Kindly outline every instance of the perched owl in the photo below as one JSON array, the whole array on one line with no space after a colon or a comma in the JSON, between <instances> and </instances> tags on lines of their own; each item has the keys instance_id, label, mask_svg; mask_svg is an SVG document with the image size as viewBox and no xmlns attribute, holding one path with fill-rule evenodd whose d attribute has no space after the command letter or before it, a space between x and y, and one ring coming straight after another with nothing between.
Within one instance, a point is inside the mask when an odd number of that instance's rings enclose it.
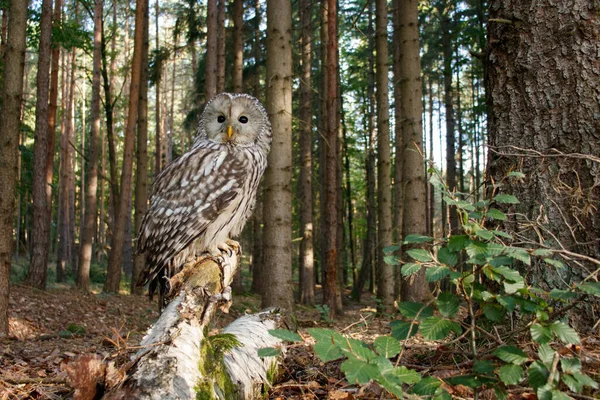
<instances>
[{"instance_id":1,"label":"perched owl","mask_svg":"<svg viewBox=\"0 0 600 400\"><path fill-rule=\"evenodd\" d=\"M137 251L147 255L147 267L141 272L138 285L150 284L150 297L159 285L162 302L168 279L179 271L188 258L198 256L205 252L215 255L221 254L219 249L230 236L236 236L240 234L254 206L257 188L267 164L267 157L271 142L271 126L266 111L257 99L245 94L220 93L208 102L199 122L197 136L191 150L172 162L157 176L153 185L149 208L144 217L138 234Z\"/></svg>"}]
</instances>

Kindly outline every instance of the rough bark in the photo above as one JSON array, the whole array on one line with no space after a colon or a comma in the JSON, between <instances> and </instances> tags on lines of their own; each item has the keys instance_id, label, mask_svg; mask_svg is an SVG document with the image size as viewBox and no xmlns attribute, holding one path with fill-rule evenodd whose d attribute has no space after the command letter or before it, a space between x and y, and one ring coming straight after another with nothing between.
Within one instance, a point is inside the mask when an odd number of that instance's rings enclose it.
<instances>
[{"instance_id":1,"label":"rough bark","mask_svg":"<svg viewBox=\"0 0 600 400\"><path fill-rule=\"evenodd\" d=\"M293 303L292 274L292 202L291 183L292 173L291 169L292 159L292 61L291 38L291 2L284 0L267 0L267 108L273 131L273 139L264 180L264 234L263 238L264 248L264 293L262 299L263 307L277 306L291 311Z\"/></svg>"},{"instance_id":2,"label":"rough bark","mask_svg":"<svg viewBox=\"0 0 600 400\"><path fill-rule=\"evenodd\" d=\"M33 199L32 255L27 280L28 285L45 290L47 273L50 238L50 206L48 202L46 188L46 169L49 143L48 136L49 98L49 81L51 54L52 0L43 0L42 5L42 11L40 25L40 31L38 63L38 70L36 79L37 89L35 133L34 152L34 166L32 187Z\"/></svg>"},{"instance_id":3,"label":"rough bark","mask_svg":"<svg viewBox=\"0 0 600 400\"><path fill-rule=\"evenodd\" d=\"M232 88L233 92L240 93L243 89L243 22L244 7L243 0L233 0L233 57L232 80Z\"/></svg>"},{"instance_id":4,"label":"rough bark","mask_svg":"<svg viewBox=\"0 0 600 400\"><path fill-rule=\"evenodd\" d=\"M258 188L255 207L252 217L253 249L252 247L252 262L251 266L252 270L252 283L251 288L252 292L262 295L264 290L263 273L264 272L263 241L263 190L262 183Z\"/></svg>"},{"instance_id":5,"label":"rough bark","mask_svg":"<svg viewBox=\"0 0 600 400\"><path fill-rule=\"evenodd\" d=\"M142 67L140 81L140 92L138 108L137 133L136 162L135 205L135 213L134 228L135 232L139 232L143 216L148 208L148 62L149 40L149 15L148 8L146 8L144 18L144 42L142 48ZM132 276L130 289L132 294L143 295L144 288L137 284L139 275L145 268L146 262L146 258L144 254L134 253L134 257L132 269Z\"/></svg>"},{"instance_id":6,"label":"rough bark","mask_svg":"<svg viewBox=\"0 0 600 400\"><path fill-rule=\"evenodd\" d=\"M487 55L489 80L487 84L490 146L488 174L495 184L503 183L499 191L516 195L521 203L510 208L511 216L503 227L517 233L520 239L579 253L596 259L600 258L600 215L597 211L600 206L599 161L600 147L600 66L598 62L600 22L597 3L582 0L562 1L524 1L495 0L490 2L489 37ZM570 263L568 268L559 270L538 263L527 270L533 284L548 288L562 288L565 282L573 283L597 268L585 263ZM514 169L526 174L523 180L503 179Z\"/></svg>"},{"instance_id":7,"label":"rough bark","mask_svg":"<svg viewBox=\"0 0 600 400\"><path fill-rule=\"evenodd\" d=\"M389 123L388 74L388 39L387 35L388 13L386 0L376 0L375 4L376 14L376 84L377 106L377 212L378 221L377 228L378 234L377 251L380 256L384 248L392 244L392 218L391 156ZM394 276L393 267L385 262L384 257L379 256L377 264L377 296L382 302L382 306L386 308L391 307L394 301Z\"/></svg>"},{"instance_id":8,"label":"rough bark","mask_svg":"<svg viewBox=\"0 0 600 400\"><path fill-rule=\"evenodd\" d=\"M205 68L205 85L204 89L205 97L205 103L214 97L217 93L217 76L218 72L217 63L218 32L217 34L218 25L217 4L217 0L207 0L207 32L206 45Z\"/></svg>"},{"instance_id":9,"label":"rough bark","mask_svg":"<svg viewBox=\"0 0 600 400\"><path fill-rule=\"evenodd\" d=\"M299 258L300 288L300 303L312 305L315 301L314 282L313 218L312 179L312 145L313 141L312 132L311 85L311 13L310 0L301 0L299 5L300 19L300 40L302 69L300 83L300 101L298 110L300 129L300 170L298 180L298 188L300 227L300 233L303 239L300 243Z\"/></svg>"},{"instance_id":10,"label":"rough bark","mask_svg":"<svg viewBox=\"0 0 600 400\"><path fill-rule=\"evenodd\" d=\"M422 103L421 70L419 57L418 0L408 0L401 3L399 10L400 63L402 74L400 83L401 87L403 122L402 126L403 146L403 166L404 200L403 234L426 234L427 230L425 213L426 195L424 164L422 154ZM423 269L408 281L403 281L401 297L403 301L421 301L430 294Z\"/></svg>"},{"instance_id":11,"label":"rough bark","mask_svg":"<svg viewBox=\"0 0 600 400\"><path fill-rule=\"evenodd\" d=\"M123 249L125 238L126 224L128 216L132 176L133 158L138 108L142 62L142 50L144 34L144 16L147 5L147 0L136 0L136 14L133 61L132 63L131 84L129 96L129 109L125 134L123 153L123 165L121 178L119 202L116 214L106 281L103 288L104 292L118 292L121 275L121 269L123 262Z\"/></svg>"},{"instance_id":12,"label":"rough bark","mask_svg":"<svg viewBox=\"0 0 600 400\"><path fill-rule=\"evenodd\" d=\"M24 65L26 42L27 10L28 2L21 0L10 0L10 18L7 29L8 30L4 57L3 83L0 93L0 98L2 102L2 111L0 115L0 125L4 131L0 137L0 186L2 190L2 196L0 196L0 337L8 335L8 319L9 283L13 244L13 229L15 205L15 193L17 178L17 167L19 155L18 148L20 129L20 114L23 88ZM7 14L5 9L3 15Z\"/></svg>"},{"instance_id":13,"label":"rough bark","mask_svg":"<svg viewBox=\"0 0 600 400\"><path fill-rule=\"evenodd\" d=\"M226 0L218 0L217 15L218 20L217 27L217 88L216 93L220 93L224 91L225 87L225 47L226 33L225 20Z\"/></svg>"},{"instance_id":14,"label":"rough bark","mask_svg":"<svg viewBox=\"0 0 600 400\"><path fill-rule=\"evenodd\" d=\"M91 121L90 141L88 146L86 167L87 173L85 192L85 212L82 227L77 284L78 288L86 292L89 291L89 278L91 264L93 240L96 231L97 217L98 158L99 160L101 106L100 102L101 78L101 33L103 17L103 0L96 0L94 11L93 67L92 78Z\"/></svg>"}]
</instances>

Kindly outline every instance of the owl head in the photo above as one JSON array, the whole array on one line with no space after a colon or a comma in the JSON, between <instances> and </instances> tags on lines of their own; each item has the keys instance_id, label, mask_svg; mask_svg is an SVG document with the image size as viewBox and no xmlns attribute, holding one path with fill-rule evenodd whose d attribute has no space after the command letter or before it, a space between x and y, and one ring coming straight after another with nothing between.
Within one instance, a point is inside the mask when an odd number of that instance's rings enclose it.
<instances>
[{"instance_id":1,"label":"owl head","mask_svg":"<svg viewBox=\"0 0 600 400\"><path fill-rule=\"evenodd\" d=\"M216 144L245 147L257 145L268 148L271 141L271 127L266 110L257 99L246 94L230 93L220 93L211 99L207 104L201 118L196 142L203 139Z\"/></svg>"}]
</instances>

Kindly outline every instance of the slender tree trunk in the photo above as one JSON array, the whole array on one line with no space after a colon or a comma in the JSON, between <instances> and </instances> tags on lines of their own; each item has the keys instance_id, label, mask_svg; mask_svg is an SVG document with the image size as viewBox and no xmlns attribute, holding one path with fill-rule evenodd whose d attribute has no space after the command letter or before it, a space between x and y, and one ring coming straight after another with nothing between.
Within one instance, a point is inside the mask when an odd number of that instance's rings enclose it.
<instances>
[{"instance_id":1,"label":"slender tree trunk","mask_svg":"<svg viewBox=\"0 0 600 400\"><path fill-rule=\"evenodd\" d=\"M149 14L148 7L146 7L144 17L144 36L142 50L142 65L140 81L140 91L138 108L137 131L136 168L135 199L135 232L139 232L141 225L142 219L148 207L148 155L147 151L148 143L148 77L149 21ZM144 270L146 262L145 255L135 253L134 258L131 282L131 294L143 295L144 288L137 285L139 274Z\"/></svg>"},{"instance_id":2,"label":"slender tree trunk","mask_svg":"<svg viewBox=\"0 0 600 400\"><path fill-rule=\"evenodd\" d=\"M326 179L326 152L327 110L327 104L328 76L327 72L328 66L327 53L328 41L328 9L325 1L320 8L320 20L321 24L320 29L320 61L321 65L320 82L319 123L318 128L319 180L319 228L318 232L319 242L318 250L319 260L320 274L316 271L316 280L321 282L325 291L326 264L327 265L326 253L327 243L326 232L327 230L325 193L326 189L324 183Z\"/></svg>"},{"instance_id":3,"label":"slender tree trunk","mask_svg":"<svg viewBox=\"0 0 600 400\"><path fill-rule=\"evenodd\" d=\"M426 234L427 230L425 222L426 187L425 183L424 162L420 152L422 152L422 119L421 71L419 58L418 0L407 0L402 2L398 10L399 16L399 35L402 39L400 45L401 88L403 124L402 128L403 136L403 165L404 199L403 234ZM428 285L423 270L413 276L411 280L403 283L401 297L403 301L421 301L429 295Z\"/></svg>"},{"instance_id":4,"label":"slender tree trunk","mask_svg":"<svg viewBox=\"0 0 600 400\"><path fill-rule=\"evenodd\" d=\"M115 225L112 240L106 281L103 290L107 292L118 292L123 261L123 249L125 238L126 223L128 216L130 196L132 177L133 157L138 109L142 63L142 51L144 35L144 17L147 6L147 0L136 0L136 16L133 60L132 64L131 85L129 96L129 111L125 133L123 156L123 167L121 177L121 193L119 197L119 204L116 212Z\"/></svg>"},{"instance_id":5,"label":"slender tree trunk","mask_svg":"<svg viewBox=\"0 0 600 400\"><path fill-rule=\"evenodd\" d=\"M93 69L92 74L91 128L90 139L87 154L87 184L85 188L85 211L82 226L77 284L78 288L85 292L89 291L89 284L91 261L93 249L93 238L96 231L97 211L98 162L99 155L100 123L101 58L101 52L103 13L103 0L96 0L94 11Z\"/></svg>"},{"instance_id":6,"label":"slender tree trunk","mask_svg":"<svg viewBox=\"0 0 600 400\"><path fill-rule=\"evenodd\" d=\"M207 102L217 94L218 58L218 19L217 0L207 0L207 35L206 44L205 67L205 102Z\"/></svg>"},{"instance_id":7,"label":"slender tree trunk","mask_svg":"<svg viewBox=\"0 0 600 400\"><path fill-rule=\"evenodd\" d=\"M20 118L23 89L24 63L25 58L27 15L28 1L18 0L10 0L10 18L8 22L8 33L4 55L3 84L0 90L0 97L2 101L2 112L0 112L0 126L2 126L2 135L0 135L0 186L3 192L0 198L0 337L8 335L9 284L13 245L13 233L15 202L15 193L17 178L17 167L19 155L18 147L20 132ZM7 15L5 9L2 16Z\"/></svg>"},{"instance_id":8,"label":"slender tree trunk","mask_svg":"<svg viewBox=\"0 0 600 400\"><path fill-rule=\"evenodd\" d=\"M391 167L390 163L391 157L389 124L388 75L388 51L387 28L388 23L387 12L387 0L376 0L375 4L376 10L376 78L377 100L377 184L378 243L377 252L381 255L384 248L392 244L392 226ZM384 257L379 256L377 266L377 295L384 307L390 308L394 300L394 278L393 267L384 261Z\"/></svg>"},{"instance_id":9,"label":"slender tree trunk","mask_svg":"<svg viewBox=\"0 0 600 400\"><path fill-rule=\"evenodd\" d=\"M225 42L226 38L225 19L225 12L226 8L225 4L225 0L218 0L217 19L218 17L217 30L217 93L223 92L225 87Z\"/></svg>"},{"instance_id":10,"label":"slender tree trunk","mask_svg":"<svg viewBox=\"0 0 600 400\"><path fill-rule=\"evenodd\" d=\"M252 282L251 291L262 295L264 291L263 272L264 268L263 247L263 231L262 227L263 217L263 189L261 184L257 193L255 208L252 219L253 244L252 253Z\"/></svg>"},{"instance_id":11,"label":"slender tree trunk","mask_svg":"<svg viewBox=\"0 0 600 400\"><path fill-rule=\"evenodd\" d=\"M600 17L597 4L581 0L566 2L550 0L533 9L526 4L495 0L490 2L489 37L487 52L489 67L488 95L489 133L488 173L495 183L503 183L498 192L514 194L521 202L510 207L510 217L502 226L507 230L516 232L520 242L530 241L600 259L600 213L600 188L598 179L600 146L600 87L599 42L597 36L600 29ZM597 269L597 265L587 262L577 262L571 257L568 268L556 269L542 262L532 264L527 270L529 280L545 289L566 288ZM525 174L524 179L505 179L510 171L519 171ZM588 321L592 316L589 309L577 317Z\"/></svg>"},{"instance_id":12,"label":"slender tree trunk","mask_svg":"<svg viewBox=\"0 0 600 400\"><path fill-rule=\"evenodd\" d=\"M156 70L155 75L155 109L155 160L154 175L156 178L165 165L165 146L164 129L162 117L162 94L161 89L163 69L164 68L162 57L159 62L155 65ZM155 0L155 47L156 51L160 51L159 32L160 0Z\"/></svg>"},{"instance_id":13,"label":"slender tree trunk","mask_svg":"<svg viewBox=\"0 0 600 400\"><path fill-rule=\"evenodd\" d=\"M233 21L234 25L233 34L233 53L232 84L233 92L240 93L243 89L243 22L244 7L243 0L233 0Z\"/></svg>"},{"instance_id":14,"label":"slender tree trunk","mask_svg":"<svg viewBox=\"0 0 600 400\"><path fill-rule=\"evenodd\" d=\"M458 176L458 190L464 193L465 189L464 174L464 139L463 135L462 118L461 92L460 75L461 69L458 62L459 57L457 49L456 61L457 59L456 84L456 98L457 120L458 144L457 154L458 158L457 162Z\"/></svg>"},{"instance_id":15,"label":"slender tree trunk","mask_svg":"<svg viewBox=\"0 0 600 400\"><path fill-rule=\"evenodd\" d=\"M284 0L267 0L267 108L273 129L273 142L268 158L268 166L265 176L264 209L264 294L262 298L262 307L277 306L291 311L293 304L293 297L291 268L292 228L292 195L291 191L292 137L292 61L291 38L291 2Z\"/></svg>"},{"instance_id":16,"label":"slender tree trunk","mask_svg":"<svg viewBox=\"0 0 600 400\"><path fill-rule=\"evenodd\" d=\"M434 104L434 98L432 82L433 78L430 76L428 80L429 121L429 159L432 164L434 163L433 138L433 134L434 130L433 126ZM433 184L429 183L427 186L428 193L427 200L427 213L428 217L427 232L429 235L434 236L435 205L435 190ZM429 178L432 174L428 174Z\"/></svg>"},{"instance_id":17,"label":"slender tree trunk","mask_svg":"<svg viewBox=\"0 0 600 400\"><path fill-rule=\"evenodd\" d=\"M36 114L34 152L34 165L32 189L33 193L33 218L32 241L32 255L27 280L28 284L40 289L45 289L47 273L50 236L50 206L48 202L46 187L46 170L49 142L48 120L49 114L49 79L51 56L52 0L43 0L40 27L39 56L38 60Z\"/></svg>"},{"instance_id":18,"label":"slender tree trunk","mask_svg":"<svg viewBox=\"0 0 600 400\"><path fill-rule=\"evenodd\" d=\"M0 33L0 56L3 60L6 50L7 37L8 17L8 9L5 5L1 9L2 13Z\"/></svg>"}]
</instances>

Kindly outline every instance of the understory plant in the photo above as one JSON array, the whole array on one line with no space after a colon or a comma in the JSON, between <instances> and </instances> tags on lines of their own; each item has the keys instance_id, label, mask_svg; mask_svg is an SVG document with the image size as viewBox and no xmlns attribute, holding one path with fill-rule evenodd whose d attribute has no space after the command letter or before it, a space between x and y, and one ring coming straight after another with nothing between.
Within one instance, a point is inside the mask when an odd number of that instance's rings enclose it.
<instances>
[{"instance_id":1,"label":"understory plant","mask_svg":"<svg viewBox=\"0 0 600 400\"><path fill-rule=\"evenodd\" d=\"M471 388L475 399L483 389L493 389L496 399L508 398L507 388L514 384L531 388L540 400L568 399L570 393L581 393L587 388L598 389L598 383L583 372L577 349L581 337L565 320L566 311L589 296L600 296L600 282L592 275L566 289L543 290L528 283L520 271L534 263L544 263L547 268L567 268L552 249L544 247L530 248L512 246L512 234L495 228L495 223L508 218L502 207L518 203L518 198L509 194L496 194L493 189L489 198L472 203L466 195L449 191L436 170L430 169L433 177L431 181L440 191L446 204L456 207L461 233L438 238L422 235L409 235L404 238L404 258L396 254L403 248L398 244L384 249L386 263L401 266L401 274L406 281L422 270L433 289L433 297L425 303L405 301L398 303L399 318L390 324L391 335L378 337L371 345L342 335L334 330L317 328L307 330L315 340L314 351L323 362L345 358L340 367L350 383L365 384L373 380L401 399L406 390L414 395L436 399L451 399L450 388L461 385ZM432 343L432 349L444 349L456 365L456 375L443 378L417 372L402 365L403 352L407 341L418 334ZM512 171L506 179L523 179L524 174ZM285 340L298 340L280 331L274 334Z\"/></svg>"}]
</instances>

